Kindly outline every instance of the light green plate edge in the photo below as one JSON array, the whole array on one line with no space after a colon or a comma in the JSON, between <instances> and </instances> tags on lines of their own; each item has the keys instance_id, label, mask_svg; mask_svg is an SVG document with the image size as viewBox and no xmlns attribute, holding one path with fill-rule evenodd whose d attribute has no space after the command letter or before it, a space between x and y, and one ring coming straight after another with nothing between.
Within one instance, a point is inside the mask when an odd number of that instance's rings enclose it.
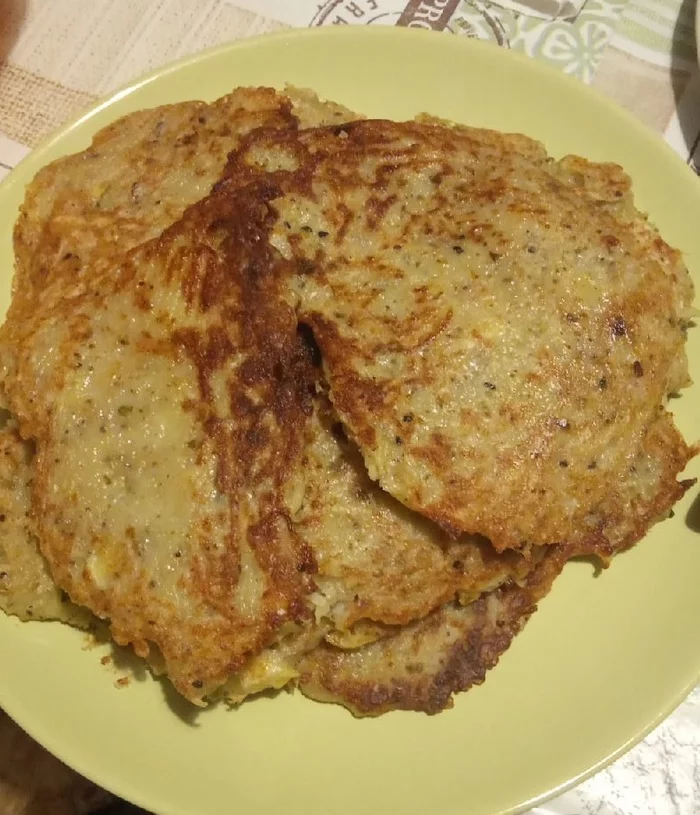
<instances>
[{"instance_id":1,"label":"light green plate edge","mask_svg":"<svg viewBox=\"0 0 700 815\"><path fill-rule=\"evenodd\" d=\"M85 651L83 636L55 624L22 624L0 615L0 705L35 738L71 766L116 793L162 815L208 815L230 813L457 815L492 815L522 811L582 780L636 743L682 700L700 676L700 535L685 524L698 490L695 486L677 509L675 518L658 526L638 548L620 558L609 571L594 579L590 566L573 563L485 684L458 698L454 709L435 717L398 712L375 720L355 720L341 708L311 703L297 694L260 699L232 712L219 707L188 721L184 706L169 707L162 685L148 677L117 691L114 671L99 664L106 647ZM12 268L11 231L25 185L47 161L85 147L94 131L131 110L191 98L213 99L237 85L295 83L370 115L402 119L423 111L470 124L524 132L543 141L555 157L569 152L622 164L634 179L637 199L670 243L682 249L697 280L700 269L700 182L654 134L583 85L529 59L474 40L407 30L357 27L283 33L218 48L161 70L113 96L34 151L0 186L0 256L6 305ZM691 439L698 437L700 390L696 385L674 404L682 430ZM695 380L700 380L700 328L692 332L689 349Z\"/></svg>"}]
</instances>

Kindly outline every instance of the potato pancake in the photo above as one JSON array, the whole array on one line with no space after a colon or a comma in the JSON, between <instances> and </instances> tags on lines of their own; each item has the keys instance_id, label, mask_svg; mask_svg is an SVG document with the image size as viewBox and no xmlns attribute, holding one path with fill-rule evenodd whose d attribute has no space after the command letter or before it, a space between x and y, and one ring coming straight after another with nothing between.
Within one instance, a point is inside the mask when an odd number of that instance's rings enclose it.
<instances>
[{"instance_id":1,"label":"potato pancake","mask_svg":"<svg viewBox=\"0 0 700 815\"><path fill-rule=\"evenodd\" d=\"M156 236L181 217L186 207L205 197L221 175L228 154L246 134L259 127L295 128L321 125L358 117L333 102L322 102L312 92L289 87L284 94L268 88L240 88L212 103L191 101L140 111L121 118L96 134L86 151L56 160L41 170L29 186L14 232L15 266L13 297L3 334L13 336L0 344L5 377L14 369L13 350L28 316L88 289L103 271L131 248ZM0 463L0 510L7 518L0 530L0 553L4 553L0 569L7 575L0 583L0 609L33 620L57 619L86 625L91 616L62 599L65 594L55 587L30 527L31 485L34 474L31 448L20 438L14 420L0 431L0 443L6 452Z\"/></svg>"},{"instance_id":2,"label":"potato pancake","mask_svg":"<svg viewBox=\"0 0 700 815\"><path fill-rule=\"evenodd\" d=\"M498 551L563 542L606 559L637 541L653 522L664 516L689 485L675 480L695 451L685 444L664 407L667 395L688 383L684 346L693 287L682 259L633 207L627 178L618 167L569 158L554 163L539 144L526 138L470 128L380 121L366 121L307 131L253 133L231 157L227 172L242 185L263 178L275 187L275 223L266 238L280 253L279 274L289 279L289 298L302 322L311 327L322 356L332 402L350 437L357 442L372 478L405 505L429 517L451 533L483 534Z\"/></svg>"},{"instance_id":3,"label":"potato pancake","mask_svg":"<svg viewBox=\"0 0 700 815\"><path fill-rule=\"evenodd\" d=\"M19 363L16 377L6 383L10 409L20 417L22 434L37 441L32 492L37 537L55 582L75 602L108 621L114 640L147 658L154 647L162 656L167 674L181 694L199 704L265 646L310 620L311 556L289 526L284 496L295 488L310 403L310 362L296 331L296 318L275 293L272 277L259 274L271 250L256 239L260 226L245 203L222 192L203 200L160 237L133 250L119 263L91 281L90 290L37 312L23 340L13 346ZM266 208L253 208L259 218L269 218Z\"/></svg>"}]
</instances>

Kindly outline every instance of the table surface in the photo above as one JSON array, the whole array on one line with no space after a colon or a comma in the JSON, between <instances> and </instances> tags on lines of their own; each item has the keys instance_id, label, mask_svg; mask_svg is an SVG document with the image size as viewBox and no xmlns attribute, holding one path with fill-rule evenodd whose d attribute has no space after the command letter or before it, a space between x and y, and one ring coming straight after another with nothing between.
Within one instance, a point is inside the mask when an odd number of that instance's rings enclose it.
<instances>
[{"instance_id":1,"label":"table surface","mask_svg":"<svg viewBox=\"0 0 700 815\"><path fill-rule=\"evenodd\" d=\"M0 0L0 179L34 146L78 111L133 78L174 59L214 45L283 28L347 24L410 25L486 39L546 61L608 95L656 131L698 172L700 165L700 79L697 68L693 0L460 0L164 0ZM700 689L696 689L674 714L628 754L575 789L533 811L531 815L692 815L700 812ZM0 711L0 815L133 815L142 811L114 798L71 771L30 739Z\"/></svg>"}]
</instances>

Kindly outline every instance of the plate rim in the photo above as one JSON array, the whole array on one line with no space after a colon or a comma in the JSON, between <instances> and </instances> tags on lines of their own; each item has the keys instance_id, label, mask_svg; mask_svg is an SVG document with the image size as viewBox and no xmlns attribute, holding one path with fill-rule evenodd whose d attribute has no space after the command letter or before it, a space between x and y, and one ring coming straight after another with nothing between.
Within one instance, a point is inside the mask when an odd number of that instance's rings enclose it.
<instances>
[{"instance_id":1,"label":"plate rim","mask_svg":"<svg viewBox=\"0 0 700 815\"><path fill-rule=\"evenodd\" d=\"M262 42L280 41L313 38L343 38L395 36L420 40L441 36L456 37L468 48L489 50L498 49L508 59L527 66L529 71L557 78L580 94L607 108L612 114L622 118L657 149L661 147L679 166L688 166L681 158L652 128L597 89L541 60L529 56L524 53L477 38L402 26L363 26L350 25L308 28L293 28L256 35L226 42L168 62L129 81L110 93L99 97L94 103L75 114L57 129L40 140L0 182L0 190L16 183L15 171L26 162L39 158L70 132L87 123L96 115L140 89L166 76L233 50L255 48ZM696 23L700 40L700 2L696 7Z\"/></svg>"}]
</instances>

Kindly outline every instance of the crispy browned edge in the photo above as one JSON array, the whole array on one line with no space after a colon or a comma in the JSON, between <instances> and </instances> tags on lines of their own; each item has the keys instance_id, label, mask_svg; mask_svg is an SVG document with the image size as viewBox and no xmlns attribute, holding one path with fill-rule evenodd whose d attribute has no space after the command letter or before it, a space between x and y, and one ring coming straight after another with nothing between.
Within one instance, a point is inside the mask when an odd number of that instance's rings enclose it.
<instances>
[{"instance_id":1,"label":"crispy browned edge","mask_svg":"<svg viewBox=\"0 0 700 815\"><path fill-rule=\"evenodd\" d=\"M424 619L399 631L394 637L353 652L343 652L328 645L323 645L303 659L300 666L299 686L304 694L318 701L336 702L345 706L356 716L375 716L393 710L411 710L434 714L452 705L452 695L484 682L487 671L493 668L537 607L538 601L545 596L572 552L564 547L551 547L541 562L521 585L511 583L465 607L450 604L434 612ZM393 677L380 677L367 669L363 672L363 655L371 648L382 648L385 663L391 666ZM415 663L421 664L421 648L438 661L439 670L416 670ZM448 624L461 629L461 636L449 644L441 639ZM489 604L500 604L495 620L490 619ZM410 652L411 664L407 660L402 664L399 649Z\"/></svg>"}]
</instances>

